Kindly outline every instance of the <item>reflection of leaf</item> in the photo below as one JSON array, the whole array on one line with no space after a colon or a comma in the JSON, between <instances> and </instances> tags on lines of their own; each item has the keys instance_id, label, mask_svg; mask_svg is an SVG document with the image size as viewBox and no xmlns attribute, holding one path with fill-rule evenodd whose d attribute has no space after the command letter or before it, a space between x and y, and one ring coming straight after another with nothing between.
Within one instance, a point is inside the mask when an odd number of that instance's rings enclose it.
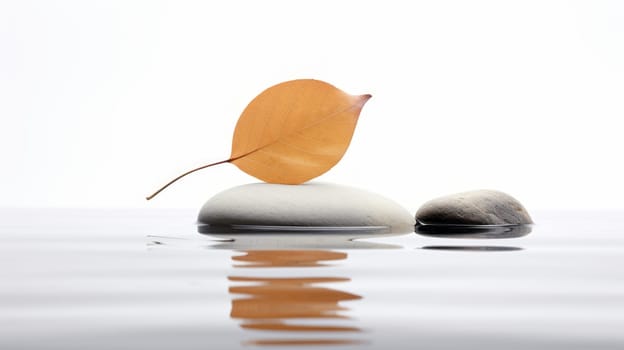
<instances>
[{"instance_id":1,"label":"reflection of leaf","mask_svg":"<svg viewBox=\"0 0 624 350\"><path fill-rule=\"evenodd\" d=\"M353 134L361 108L371 95L351 96L327 83L316 80L295 80L276 85L264 91L249 104L240 117L235 129L230 161L249 174L269 183L299 184L321 175L335 165L347 150Z\"/></svg>"},{"instance_id":2,"label":"reflection of leaf","mask_svg":"<svg viewBox=\"0 0 624 350\"><path fill-rule=\"evenodd\" d=\"M341 260L346 258L347 254L339 252L320 250L259 250L255 251L249 251L244 255L236 256L231 259L236 261L249 263L244 265L237 265L237 267L302 267L323 266L322 261Z\"/></svg>"},{"instance_id":3,"label":"reflection of leaf","mask_svg":"<svg viewBox=\"0 0 624 350\"><path fill-rule=\"evenodd\" d=\"M371 95L350 95L325 82L309 79L284 82L269 88L252 100L240 116L234 132L231 155L229 159L200 167L187 172L179 176L146 199L150 199L179 179L195 171L215 165L229 162L234 164L246 173L266 182L286 184L300 184L321 175L331 168L342 158L350 143L361 109Z\"/></svg>"},{"instance_id":4,"label":"reflection of leaf","mask_svg":"<svg viewBox=\"0 0 624 350\"><path fill-rule=\"evenodd\" d=\"M252 330L272 331L271 338L251 340L245 343L251 345L293 346L314 345L337 345L360 344L359 340L345 338L345 334L335 338L333 334L363 332L360 328L347 324L351 317L346 314L347 308L341 303L362 299L360 295L336 289L331 285L341 282L349 282L351 278L322 276L308 277L269 277L247 276L229 276L228 280L235 284L229 287L229 293L237 296L232 298L230 318L241 319L240 328ZM232 257L233 261L248 263L243 265L235 264L235 268L248 267L278 268L328 266L322 263L347 259L347 254L342 252L321 250L252 250ZM304 334L312 332L313 338Z\"/></svg>"}]
</instances>

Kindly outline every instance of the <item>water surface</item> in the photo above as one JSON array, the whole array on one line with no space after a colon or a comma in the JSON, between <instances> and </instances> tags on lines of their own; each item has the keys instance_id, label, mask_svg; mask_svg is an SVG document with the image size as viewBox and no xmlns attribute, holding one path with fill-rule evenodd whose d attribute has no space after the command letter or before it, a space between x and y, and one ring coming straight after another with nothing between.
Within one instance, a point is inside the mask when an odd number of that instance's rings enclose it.
<instances>
[{"instance_id":1,"label":"water surface","mask_svg":"<svg viewBox=\"0 0 624 350\"><path fill-rule=\"evenodd\" d=\"M352 242L344 239L262 240L256 236L239 242L217 241L196 232L194 210L124 210L4 209L0 211L0 349L228 349L249 348L434 349L478 348L483 349L620 349L624 347L624 271L624 217L623 213L595 212L556 212L532 213L537 224L531 234L520 238L496 240L442 239L411 234Z\"/></svg>"}]
</instances>

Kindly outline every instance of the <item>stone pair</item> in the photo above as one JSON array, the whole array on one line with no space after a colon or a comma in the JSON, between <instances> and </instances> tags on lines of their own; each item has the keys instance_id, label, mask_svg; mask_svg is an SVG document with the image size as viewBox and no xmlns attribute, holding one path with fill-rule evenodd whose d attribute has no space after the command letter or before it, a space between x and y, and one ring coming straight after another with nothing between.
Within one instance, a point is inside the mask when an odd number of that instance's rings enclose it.
<instances>
[{"instance_id":1,"label":"stone pair","mask_svg":"<svg viewBox=\"0 0 624 350\"><path fill-rule=\"evenodd\" d=\"M533 223L527 211L516 199L500 191L484 190L466 192L433 199L420 207L415 217L394 201L374 193L350 187L332 184L310 183L299 185L283 185L259 183L235 187L217 194L205 203L199 214L200 232L296 231L301 232L356 231L376 231L388 233L400 233L413 232L415 227L417 233L437 236L501 238L522 236L531 229L518 230L516 226L524 227Z\"/></svg>"}]
</instances>

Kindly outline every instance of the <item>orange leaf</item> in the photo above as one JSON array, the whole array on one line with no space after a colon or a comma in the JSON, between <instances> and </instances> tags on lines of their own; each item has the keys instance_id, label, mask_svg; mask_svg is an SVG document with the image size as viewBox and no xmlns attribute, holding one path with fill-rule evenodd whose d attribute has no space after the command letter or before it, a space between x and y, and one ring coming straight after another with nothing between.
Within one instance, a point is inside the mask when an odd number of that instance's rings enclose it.
<instances>
[{"instance_id":1,"label":"orange leaf","mask_svg":"<svg viewBox=\"0 0 624 350\"><path fill-rule=\"evenodd\" d=\"M372 96L368 95L355 96L349 95L327 83L316 80L307 79L289 81L274 86L266 90L251 101L238 120L234 134L230 161L250 175L269 183L300 184L323 174L335 165L343 156L349 145L363 104Z\"/></svg>"},{"instance_id":2,"label":"orange leaf","mask_svg":"<svg viewBox=\"0 0 624 350\"><path fill-rule=\"evenodd\" d=\"M303 79L284 82L268 88L252 100L240 116L234 132L231 155L229 159L206 165L189 171L177 177L147 198L149 200L173 183L183 177L198 170L219 164L231 162L250 175L266 182L285 184L300 184L321 175L330 169L342 158L350 143L361 109L372 95L350 95L325 82L309 79Z\"/></svg>"}]
</instances>

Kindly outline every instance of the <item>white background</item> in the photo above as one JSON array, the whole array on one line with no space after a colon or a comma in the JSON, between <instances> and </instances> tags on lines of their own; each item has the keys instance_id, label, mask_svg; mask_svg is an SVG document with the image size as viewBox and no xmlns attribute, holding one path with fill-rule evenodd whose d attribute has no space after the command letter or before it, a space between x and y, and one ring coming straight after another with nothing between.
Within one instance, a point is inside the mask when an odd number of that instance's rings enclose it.
<instances>
[{"instance_id":1,"label":"white background","mask_svg":"<svg viewBox=\"0 0 624 350\"><path fill-rule=\"evenodd\" d=\"M229 158L232 131L241 112L250 100L270 85L297 78L322 79L352 94L372 93L373 97L364 108L350 148L341 163L317 180L363 187L395 199L412 211L434 196L471 189L490 188L506 191L521 200L529 209L624 209L621 122L624 112L624 1L214 1L0 1L0 207L198 207L210 196L229 187L256 181L229 163L194 174L147 203L143 198L176 174L196 166Z\"/></svg>"}]
</instances>

